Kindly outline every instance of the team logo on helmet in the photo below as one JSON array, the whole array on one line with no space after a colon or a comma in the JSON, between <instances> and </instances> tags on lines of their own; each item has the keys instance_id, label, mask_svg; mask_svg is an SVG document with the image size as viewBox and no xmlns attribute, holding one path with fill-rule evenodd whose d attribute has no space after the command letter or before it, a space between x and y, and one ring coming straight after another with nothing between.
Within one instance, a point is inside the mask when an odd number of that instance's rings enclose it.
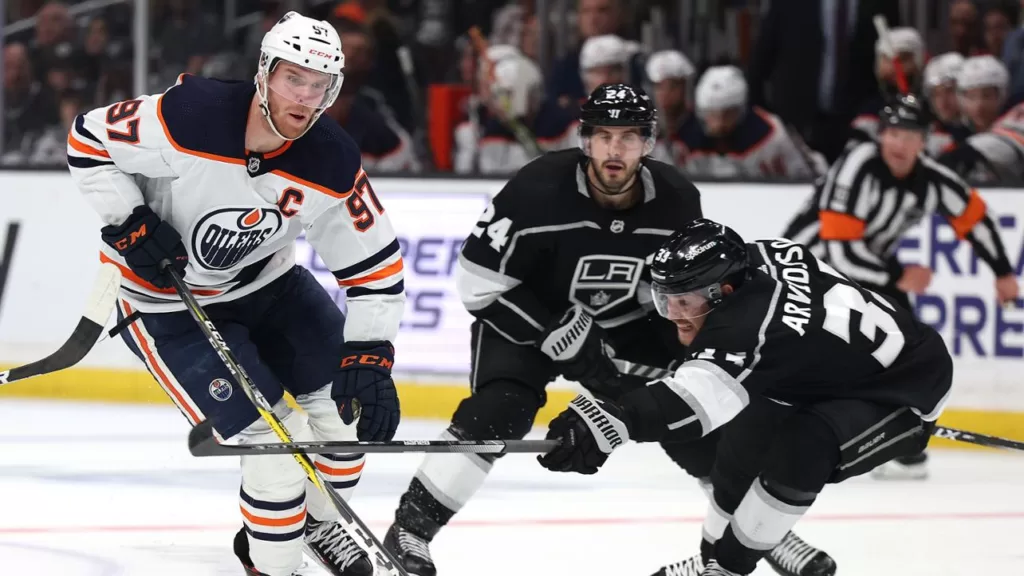
<instances>
[{"instance_id":1,"label":"team logo on helmet","mask_svg":"<svg viewBox=\"0 0 1024 576\"><path fill-rule=\"evenodd\" d=\"M236 208L218 208L201 217L192 234L192 250L197 264L208 270L226 270L232 268L278 234L283 229L283 220L281 215L276 209L261 207L238 207Z\"/></svg>"},{"instance_id":2,"label":"team logo on helmet","mask_svg":"<svg viewBox=\"0 0 1024 576\"><path fill-rule=\"evenodd\" d=\"M220 402L226 401L231 397L233 390L231 383L226 380L221 378L217 378L210 383L209 390L210 395L216 400Z\"/></svg>"},{"instance_id":3,"label":"team logo on helmet","mask_svg":"<svg viewBox=\"0 0 1024 576\"><path fill-rule=\"evenodd\" d=\"M589 255L581 258L577 265L569 291L569 298L571 302L578 304L594 317L634 297L636 293L644 263L643 259L617 255Z\"/></svg>"}]
</instances>

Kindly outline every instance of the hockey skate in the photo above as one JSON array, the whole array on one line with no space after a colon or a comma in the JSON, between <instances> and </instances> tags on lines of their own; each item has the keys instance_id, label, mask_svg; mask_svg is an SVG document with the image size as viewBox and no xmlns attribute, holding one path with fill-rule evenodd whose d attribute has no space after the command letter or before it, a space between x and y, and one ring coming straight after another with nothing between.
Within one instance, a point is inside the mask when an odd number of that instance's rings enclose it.
<instances>
[{"instance_id":1,"label":"hockey skate","mask_svg":"<svg viewBox=\"0 0 1024 576\"><path fill-rule=\"evenodd\" d=\"M828 554L806 543L792 532L788 532L780 544L779 544L765 557L765 561L779 574L786 576L833 576L836 571L836 563Z\"/></svg>"},{"instance_id":2,"label":"hockey skate","mask_svg":"<svg viewBox=\"0 0 1024 576\"><path fill-rule=\"evenodd\" d=\"M436 576L436 568L431 557L429 549L429 542L413 533L403 528L397 524L393 524L388 531L384 540L383 545L411 576Z\"/></svg>"},{"instance_id":3,"label":"hockey skate","mask_svg":"<svg viewBox=\"0 0 1024 576\"><path fill-rule=\"evenodd\" d=\"M927 461L928 457L924 451L919 454L897 458L887 462L873 469L871 473L872 477L879 480L925 480L928 476Z\"/></svg>"},{"instance_id":4,"label":"hockey skate","mask_svg":"<svg viewBox=\"0 0 1024 576\"><path fill-rule=\"evenodd\" d=\"M704 571L704 567L701 555L698 554L690 558L665 566L651 576L701 576Z\"/></svg>"},{"instance_id":5,"label":"hockey skate","mask_svg":"<svg viewBox=\"0 0 1024 576\"><path fill-rule=\"evenodd\" d=\"M740 575L719 566L716 560L712 559L702 573L701 571L700 576L740 576Z\"/></svg>"},{"instance_id":6,"label":"hockey skate","mask_svg":"<svg viewBox=\"0 0 1024 576\"><path fill-rule=\"evenodd\" d=\"M234 539L233 546L234 552L241 562L245 571L245 576L268 576L254 568L249 552L249 545L245 530L243 527L236 535ZM304 562L299 571L293 572L292 576L303 576L302 572L306 565Z\"/></svg>"},{"instance_id":7,"label":"hockey skate","mask_svg":"<svg viewBox=\"0 0 1024 576\"><path fill-rule=\"evenodd\" d=\"M323 522L317 521L307 514L306 532L304 538L303 547L307 554L314 559L333 576L372 576L374 572L374 567L367 552L350 536L338 522Z\"/></svg>"}]
</instances>

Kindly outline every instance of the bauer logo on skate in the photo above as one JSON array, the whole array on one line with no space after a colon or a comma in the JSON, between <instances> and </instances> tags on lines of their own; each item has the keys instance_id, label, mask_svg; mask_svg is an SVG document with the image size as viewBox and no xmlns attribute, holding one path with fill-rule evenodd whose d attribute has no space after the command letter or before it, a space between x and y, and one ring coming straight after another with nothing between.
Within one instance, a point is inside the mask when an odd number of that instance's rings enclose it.
<instances>
[{"instance_id":1,"label":"bauer logo on skate","mask_svg":"<svg viewBox=\"0 0 1024 576\"><path fill-rule=\"evenodd\" d=\"M218 208L200 218L192 233L192 251L198 264L204 268L211 270L226 270L236 265L281 231L283 218L277 210L268 208L239 208Z\"/></svg>"}]
</instances>

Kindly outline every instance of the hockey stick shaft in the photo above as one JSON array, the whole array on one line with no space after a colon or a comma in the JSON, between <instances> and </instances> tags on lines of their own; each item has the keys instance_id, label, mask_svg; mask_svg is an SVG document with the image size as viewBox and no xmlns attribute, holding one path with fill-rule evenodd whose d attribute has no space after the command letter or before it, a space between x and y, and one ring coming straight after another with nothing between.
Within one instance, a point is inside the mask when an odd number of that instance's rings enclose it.
<instances>
[{"instance_id":1,"label":"hockey stick shaft","mask_svg":"<svg viewBox=\"0 0 1024 576\"><path fill-rule=\"evenodd\" d=\"M484 453L498 454L519 453L546 453L558 445L557 440L509 440L453 441L436 440L373 442L346 441L302 442L234 445L219 443L213 434L212 427L208 422L202 422L189 433L189 449L192 455L200 457L212 456L267 455L292 454L302 451L308 454L325 453Z\"/></svg>"},{"instance_id":2,"label":"hockey stick shaft","mask_svg":"<svg viewBox=\"0 0 1024 576\"><path fill-rule=\"evenodd\" d=\"M0 373L0 385L6 384L59 371L71 367L85 358L102 336L104 327L115 305L120 286L121 274L118 268L113 264L105 263L100 266L87 302L85 310L78 324L70 336L58 350L43 359L21 366Z\"/></svg>"},{"instance_id":3,"label":"hockey stick shaft","mask_svg":"<svg viewBox=\"0 0 1024 576\"><path fill-rule=\"evenodd\" d=\"M161 265L190 314L234 379L254 405L260 415L282 442L290 443L295 442L284 424L273 411L271 405L246 372L186 285L178 272L165 260ZM368 550L389 573L409 576L402 566L396 562L340 495L324 479L306 452L297 449L293 455L298 464L303 468L308 478L332 503L339 513L347 531L354 537L360 538Z\"/></svg>"},{"instance_id":4,"label":"hockey stick shaft","mask_svg":"<svg viewBox=\"0 0 1024 576\"><path fill-rule=\"evenodd\" d=\"M986 435L937 425L931 434L936 437L993 448L1001 448L1024 451L1024 443L999 437ZM648 378L653 380L667 377L673 374L671 370L634 363L617 359L613 361L622 374Z\"/></svg>"}]
</instances>

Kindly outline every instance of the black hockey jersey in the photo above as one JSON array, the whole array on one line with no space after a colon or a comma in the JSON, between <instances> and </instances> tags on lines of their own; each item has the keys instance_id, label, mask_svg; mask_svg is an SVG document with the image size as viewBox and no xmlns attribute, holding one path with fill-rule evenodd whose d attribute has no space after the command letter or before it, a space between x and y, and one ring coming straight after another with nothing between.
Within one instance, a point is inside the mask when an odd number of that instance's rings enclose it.
<instances>
[{"instance_id":1,"label":"black hockey jersey","mask_svg":"<svg viewBox=\"0 0 1024 576\"><path fill-rule=\"evenodd\" d=\"M937 420L951 390L952 361L940 336L890 300L865 289L816 258L807 248L783 238L748 243L752 276L707 315L682 364L674 374L624 398L623 406L638 425L639 440L659 438L649 430L677 430L676 434L693 438L707 434L732 419L748 404L751 395L761 395L783 403L799 406L831 399L860 399L897 406L909 406L925 420Z\"/></svg>"},{"instance_id":2,"label":"black hockey jersey","mask_svg":"<svg viewBox=\"0 0 1024 576\"><path fill-rule=\"evenodd\" d=\"M651 301L648 264L664 240L686 223L701 216L699 192L672 166L651 159L644 160L640 176L645 196L642 202L624 211L601 209L591 197L585 173L585 156L577 149L546 154L523 167L493 199L462 248L456 272L457 288L468 311L513 343L532 346L544 328L573 305L578 303L607 330L618 357L637 362L656 363L643 353L644 343L652 341L652 330L680 352L672 324L658 316Z\"/></svg>"}]
</instances>

